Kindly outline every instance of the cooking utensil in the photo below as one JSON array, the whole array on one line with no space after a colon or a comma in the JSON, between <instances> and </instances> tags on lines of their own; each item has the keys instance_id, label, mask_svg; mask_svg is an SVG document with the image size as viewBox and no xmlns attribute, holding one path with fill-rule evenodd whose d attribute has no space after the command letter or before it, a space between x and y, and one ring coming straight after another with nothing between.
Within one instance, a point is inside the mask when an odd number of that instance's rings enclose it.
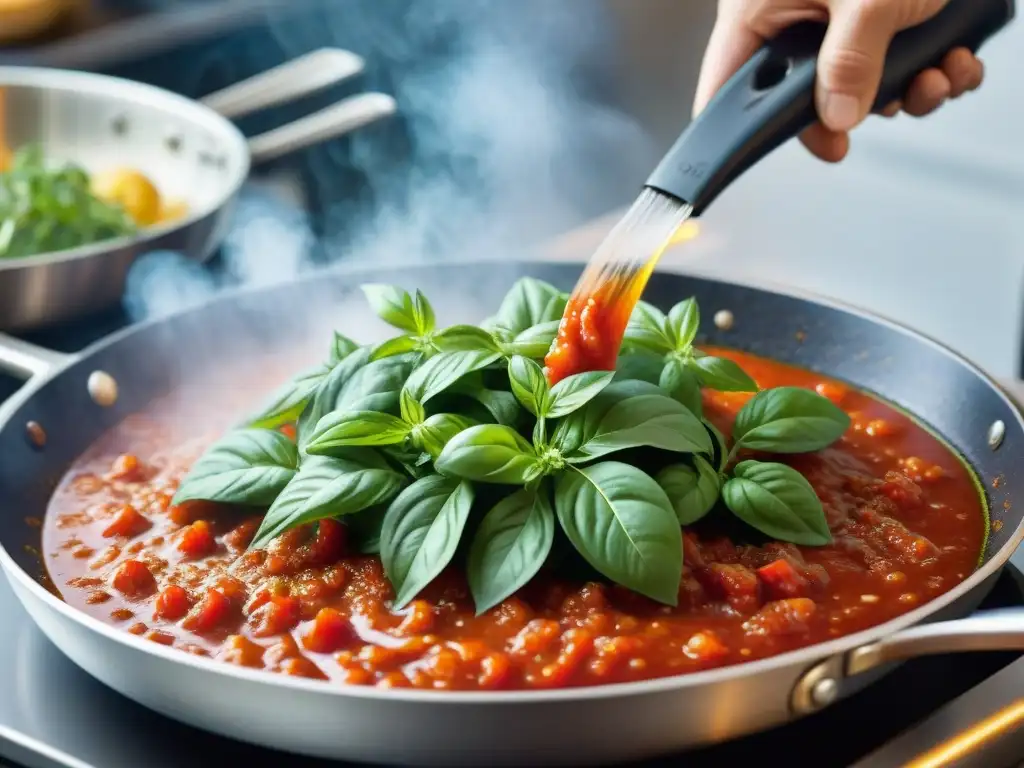
<instances>
[{"instance_id":1,"label":"cooking utensil","mask_svg":"<svg viewBox=\"0 0 1024 768\"><path fill-rule=\"evenodd\" d=\"M32 380L0 410L0 504L9 512L0 519L0 563L29 614L66 655L98 679L143 705L197 726L259 744L331 758L417 764L596 764L661 754L766 728L818 709L870 683L900 659L928 653L991 649L1024 649L1024 609L970 616L1024 536L1024 416L992 380L957 354L897 324L831 302L764 288L664 273L653 274L646 298L666 310L681 297L694 295L709 316L728 309L734 318L728 328L712 328L699 342L734 347L822 372L876 393L923 418L974 466L991 506L992 530L978 571L948 593L892 621L853 635L752 663L656 681L570 690L504 692L435 692L349 688L244 669L175 651L101 623L64 603L40 583L39 528L24 524L25 516L41 516L57 482L78 455L101 434L177 382L200 374L204 365L230 366L230 360L305 343L309 338L329 338L328 325L353 333L365 317L357 284L386 281L425 290L435 302L441 323L471 321L489 314L515 278L528 273L566 289L573 285L583 265L489 262L317 274L293 284L224 296L197 309L125 330L70 358L4 338L0 347L2 365ZM115 404L103 396L99 371L118 382Z\"/></svg>"},{"instance_id":2,"label":"cooking utensil","mask_svg":"<svg viewBox=\"0 0 1024 768\"><path fill-rule=\"evenodd\" d=\"M153 181L165 199L185 200L189 212L183 220L142 230L132 236L63 251L14 259L0 259L0 330L25 330L71 319L113 305L122 298L127 272L137 256L155 250L173 250L200 261L207 259L221 242L235 198L251 166L348 133L395 113L394 98L381 93L362 93L254 138L246 139L226 117L236 117L297 98L352 77L364 69L362 59L347 51L324 48L195 102L151 86L101 75L43 68L0 67L0 91L5 105L4 143L11 148L38 142L47 157L73 161L93 172L120 167L136 168Z\"/></svg>"},{"instance_id":3,"label":"cooking utensil","mask_svg":"<svg viewBox=\"0 0 1024 768\"><path fill-rule=\"evenodd\" d=\"M685 130L649 178L637 200L596 251L574 290L566 311L570 313L594 296L616 320L602 338L609 352L617 351L627 321L660 257L676 231L692 215L698 215L741 174L766 155L818 121L814 93L818 55L827 26L817 23L803 23L793 26L768 43L733 76ZM913 80L924 69L937 65L948 51L961 46L973 51L1015 17L1015 0L952 0L931 20L897 34L890 45L874 109L878 109L903 96Z\"/></svg>"}]
</instances>

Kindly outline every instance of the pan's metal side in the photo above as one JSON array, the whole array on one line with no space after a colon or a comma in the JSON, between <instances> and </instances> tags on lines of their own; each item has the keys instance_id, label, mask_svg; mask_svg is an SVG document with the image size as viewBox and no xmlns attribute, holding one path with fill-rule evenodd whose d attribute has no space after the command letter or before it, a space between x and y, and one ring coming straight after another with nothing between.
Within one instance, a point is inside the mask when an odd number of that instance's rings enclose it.
<instances>
[{"instance_id":1,"label":"pan's metal side","mask_svg":"<svg viewBox=\"0 0 1024 768\"><path fill-rule=\"evenodd\" d=\"M662 307L694 294L708 318L727 308L735 320L728 328L710 328L705 341L737 347L833 375L868 388L927 418L932 427L962 451L986 483L996 524L979 571L954 590L896 620L850 637L749 664L645 683L548 692L444 693L347 688L242 669L181 653L116 630L69 607L39 584L39 531L22 523L25 514L42 514L54 486L73 460L101 433L188 374L189 365L266 351L304 337L296 306L359 337L356 286L363 281L386 281L423 289L439 308L440 322L471 321L487 314L515 277L528 273L570 289L579 273L578 265L463 264L350 273L329 281L322 273L300 283L226 297L190 312L128 330L92 348L48 378L38 376L13 402L0 429L0 505L19 513L0 516L0 563L33 619L65 654L95 677L134 700L190 724L255 743L329 758L415 764L597 764L662 754L763 729L794 717L791 694L808 670L825 661L839 665L834 695L844 695L887 671L884 663L847 678L843 665L855 650L888 637L914 639L899 632L925 621L955 618L974 610L1021 539L1022 506L1006 502L1024 499L1024 473L1017 471L1024 453L1024 425L1015 406L980 372L945 349L903 329L856 312L754 288L676 275L655 275L646 297ZM91 399L86 383L97 369L118 380L120 395L115 404L103 408ZM49 438L41 450L25 433L30 419L45 427ZM993 449L987 438L993 422L1003 422L1001 442ZM1010 631L997 642L1017 648L1024 634Z\"/></svg>"}]
</instances>

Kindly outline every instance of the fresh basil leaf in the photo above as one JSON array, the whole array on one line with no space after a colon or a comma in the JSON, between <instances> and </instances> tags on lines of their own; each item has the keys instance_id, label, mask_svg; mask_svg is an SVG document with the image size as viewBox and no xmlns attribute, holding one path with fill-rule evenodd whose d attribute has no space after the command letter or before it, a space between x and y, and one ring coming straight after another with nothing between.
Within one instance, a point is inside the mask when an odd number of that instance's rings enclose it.
<instances>
[{"instance_id":1,"label":"fresh basil leaf","mask_svg":"<svg viewBox=\"0 0 1024 768\"><path fill-rule=\"evenodd\" d=\"M733 428L733 439L737 444L749 449L781 453L799 453L816 451L826 447L840 438L850 426L850 417L829 400L808 389L796 387L780 387L761 391L752 397L738 413Z\"/></svg>"},{"instance_id":2,"label":"fresh basil leaf","mask_svg":"<svg viewBox=\"0 0 1024 768\"><path fill-rule=\"evenodd\" d=\"M296 421L313 397L318 388L331 371L330 366L322 365L303 373L286 383L275 392L257 414L249 419L247 425L254 428L275 429L283 425Z\"/></svg>"},{"instance_id":3,"label":"fresh basil leaf","mask_svg":"<svg viewBox=\"0 0 1024 768\"><path fill-rule=\"evenodd\" d=\"M408 443L400 445L387 446L379 449L382 454L402 471L415 479L419 479L423 477L434 473L430 454Z\"/></svg>"},{"instance_id":4,"label":"fresh basil leaf","mask_svg":"<svg viewBox=\"0 0 1024 768\"><path fill-rule=\"evenodd\" d=\"M713 423L704 418L703 423L711 438L714 450L705 454L711 459L718 472L724 472L729 460L729 449L728 444L724 435Z\"/></svg>"},{"instance_id":5,"label":"fresh basil leaf","mask_svg":"<svg viewBox=\"0 0 1024 768\"><path fill-rule=\"evenodd\" d=\"M283 532L297 526L327 518L353 514L377 505L386 503L407 484L406 478L394 470L366 465L346 458L314 457L303 462L298 472L274 501L263 520L250 546L256 549L264 547Z\"/></svg>"},{"instance_id":6,"label":"fresh basil leaf","mask_svg":"<svg viewBox=\"0 0 1024 768\"><path fill-rule=\"evenodd\" d=\"M658 387L639 381L613 382L583 408L560 421L550 441L571 463L585 462L619 450L643 446L683 453L711 452L712 448L708 434L699 420L683 405L664 394Z\"/></svg>"},{"instance_id":7,"label":"fresh basil leaf","mask_svg":"<svg viewBox=\"0 0 1024 768\"><path fill-rule=\"evenodd\" d=\"M435 462L435 470L445 475L476 481L501 484L522 485L529 480L539 461L532 445L511 428L500 425L478 425L460 432L449 441Z\"/></svg>"},{"instance_id":8,"label":"fresh basil leaf","mask_svg":"<svg viewBox=\"0 0 1024 768\"><path fill-rule=\"evenodd\" d=\"M336 411L325 416L317 425L306 448L309 455L331 455L336 449L357 446L382 446L399 444L404 441L412 429L411 425L396 416L374 411Z\"/></svg>"},{"instance_id":9,"label":"fresh basil leaf","mask_svg":"<svg viewBox=\"0 0 1024 768\"><path fill-rule=\"evenodd\" d=\"M483 329L470 325L455 325L438 332L433 338L435 345L443 352L484 350L492 352L501 352L501 348L491 333Z\"/></svg>"},{"instance_id":10,"label":"fresh basil leaf","mask_svg":"<svg viewBox=\"0 0 1024 768\"><path fill-rule=\"evenodd\" d=\"M702 457L696 454L693 467L683 464L672 465L663 469L658 475L656 479L670 500L680 525L689 525L704 517L714 506L719 496L721 481L717 471Z\"/></svg>"},{"instance_id":11,"label":"fresh basil leaf","mask_svg":"<svg viewBox=\"0 0 1024 768\"><path fill-rule=\"evenodd\" d=\"M396 595L392 609L401 609L442 572L455 554L473 502L473 489L469 483L431 474L417 481L403 491L391 504L384 518L381 534L380 553L385 572L395 591Z\"/></svg>"},{"instance_id":12,"label":"fresh basil leaf","mask_svg":"<svg viewBox=\"0 0 1024 768\"><path fill-rule=\"evenodd\" d=\"M676 605L681 576L683 555L680 528L668 496L655 481L636 467L618 462L603 462L590 467L566 472L559 478L555 494L556 513L563 529L574 546L592 567L614 582L667 605Z\"/></svg>"},{"instance_id":13,"label":"fresh basil leaf","mask_svg":"<svg viewBox=\"0 0 1024 768\"><path fill-rule=\"evenodd\" d=\"M500 359L500 354L486 350L470 350L466 351L441 352L436 354L413 371L405 385L415 399L424 404L453 385L461 378L467 374L481 369Z\"/></svg>"},{"instance_id":14,"label":"fresh basil leaf","mask_svg":"<svg viewBox=\"0 0 1024 768\"><path fill-rule=\"evenodd\" d=\"M375 314L387 323L411 334L418 334L416 315L413 299L407 291L396 286L383 284L365 284L360 287Z\"/></svg>"},{"instance_id":15,"label":"fresh basil leaf","mask_svg":"<svg viewBox=\"0 0 1024 768\"><path fill-rule=\"evenodd\" d=\"M413 355L400 355L369 362L354 371L339 392L334 404L333 410L357 410L376 411L395 414L399 412L400 404L400 392L414 367Z\"/></svg>"},{"instance_id":16,"label":"fresh basil leaf","mask_svg":"<svg viewBox=\"0 0 1024 768\"><path fill-rule=\"evenodd\" d=\"M416 338L406 335L402 335L385 341L376 346L371 353L370 360L375 361L394 356L416 351L420 343Z\"/></svg>"},{"instance_id":17,"label":"fresh basil leaf","mask_svg":"<svg viewBox=\"0 0 1024 768\"><path fill-rule=\"evenodd\" d=\"M503 300L492 322L504 328L513 337L536 325L560 319L564 311L568 296L549 284L534 278L526 277L517 281Z\"/></svg>"},{"instance_id":18,"label":"fresh basil leaf","mask_svg":"<svg viewBox=\"0 0 1024 768\"><path fill-rule=\"evenodd\" d=\"M535 490L519 490L502 500L484 516L474 536L467 559L467 577L478 615L498 604L517 591L537 574L550 552L554 536L554 513L547 496L548 488Z\"/></svg>"},{"instance_id":19,"label":"fresh basil leaf","mask_svg":"<svg viewBox=\"0 0 1024 768\"><path fill-rule=\"evenodd\" d=\"M517 355L510 359L508 369L511 391L518 401L532 414L536 416L544 416L548 406L548 383L543 371L539 364L528 358Z\"/></svg>"},{"instance_id":20,"label":"fresh basil leaf","mask_svg":"<svg viewBox=\"0 0 1024 768\"><path fill-rule=\"evenodd\" d=\"M384 516L388 507L384 503L369 508L354 514L345 516L344 521L349 533L349 540L353 549L360 554L369 555L380 554L380 538Z\"/></svg>"},{"instance_id":21,"label":"fresh basil leaf","mask_svg":"<svg viewBox=\"0 0 1024 768\"><path fill-rule=\"evenodd\" d=\"M402 419L407 423L411 425L417 425L423 422L426 417L425 409L411 394L408 390L403 388L400 394L400 414Z\"/></svg>"},{"instance_id":22,"label":"fresh basil leaf","mask_svg":"<svg viewBox=\"0 0 1024 768\"><path fill-rule=\"evenodd\" d=\"M461 432L475 425L474 421L464 416L446 413L432 415L412 430L414 444L433 459L437 458L451 439Z\"/></svg>"},{"instance_id":23,"label":"fresh basil leaf","mask_svg":"<svg viewBox=\"0 0 1024 768\"><path fill-rule=\"evenodd\" d=\"M690 410L698 418L702 416L703 410L700 382L695 373L689 369L681 360L674 358L669 358L665 363L659 379L659 387Z\"/></svg>"},{"instance_id":24,"label":"fresh basil leaf","mask_svg":"<svg viewBox=\"0 0 1024 768\"><path fill-rule=\"evenodd\" d=\"M201 500L257 506L270 505L295 474L298 461L297 445L278 431L250 428L234 430L209 447L193 466L182 482L173 499L174 505L191 500Z\"/></svg>"},{"instance_id":25,"label":"fresh basil leaf","mask_svg":"<svg viewBox=\"0 0 1024 768\"><path fill-rule=\"evenodd\" d=\"M821 546L832 542L832 536L820 501L812 486L799 472L785 464L753 461L743 461L734 468L734 477L726 482L722 490L722 497L731 511L749 525L774 539L807 546Z\"/></svg>"},{"instance_id":26,"label":"fresh basil leaf","mask_svg":"<svg viewBox=\"0 0 1024 768\"><path fill-rule=\"evenodd\" d=\"M417 288L414 298L414 320L416 327L418 336L426 336L435 330L436 323L436 319L434 311L431 305L424 295Z\"/></svg>"},{"instance_id":27,"label":"fresh basil leaf","mask_svg":"<svg viewBox=\"0 0 1024 768\"><path fill-rule=\"evenodd\" d=\"M333 368L320 384L299 418L297 426L298 442L300 449L304 450L318 422L328 413L335 410L337 401L344 387L360 368L367 364L370 353L369 347L362 347L347 356Z\"/></svg>"},{"instance_id":28,"label":"fresh basil leaf","mask_svg":"<svg viewBox=\"0 0 1024 768\"><path fill-rule=\"evenodd\" d=\"M642 350L625 352L617 359L615 381L620 382L633 380L645 382L654 385L659 385L661 375L665 364L664 355L658 355Z\"/></svg>"},{"instance_id":29,"label":"fresh basil leaf","mask_svg":"<svg viewBox=\"0 0 1024 768\"><path fill-rule=\"evenodd\" d=\"M624 344L625 348L640 349L662 355L675 351L674 339L668 331L668 322L666 316L658 309L652 305L641 301L637 305L631 316L624 335Z\"/></svg>"},{"instance_id":30,"label":"fresh basil leaf","mask_svg":"<svg viewBox=\"0 0 1024 768\"><path fill-rule=\"evenodd\" d=\"M549 418L560 418L566 416L584 406L612 383L615 372L594 371L581 373L564 378L553 386L550 391L545 416Z\"/></svg>"},{"instance_id":31,"label":"fresh basil leaf","mask_svg":"<svg viewBox=\"0 0 1024 768\"><path fill-rule=\"evenodd\" d=\"M556 337L560 323L560 319L555 319L532 326L519 333L512 340L505 343L502 349L506 355L521 355L528 358L537 359L543 358L550 349Z\"/></svg>"},{"instance_id":32,"label":"fresh basil leaf","mask_svg":"<svg viewBox=\"0 0 1024 768\"><path fill-rule=\"evenodd\" d=\"M495 422L502 425L513 427L517 424L521 412L519 402L512 393L498 390L492 390L484 388L480 388L464 393L469 397L476 401L490 413Z\"/></svg>"},{"instance_id":33,"label":"fresh basil leaf","mask_svg":"<svg viewBox=\"0 0 1024 768\"><path fill-rule=\"evenodd\" d=\"M683 351L691 346L699 329L700 317L699 308L694 298L689 298L675 305L668 314L667 330L671 337L677 351Z\"/></svg>"},{"instance_id":34,"label":"fresh basil leaf","mask_svg":"<svg viewBox=\"0 0 1024 768\"><path fill-rule=\"evenodd\" d=\"M330 367L332 368L360 348L359 345L355 342L347 337L334 331L329 362Z\"/></svg>"},{"instance_id":35,"label":"fresh basil leaf","mask_svg":"<svg viewBox=\"0 0 1024 768\"><path fill-rule=\"evenodd\" d=\"M698 377L701 385L713 390L725 392L758 392L758 387L755 381L733 360L711 356L704 356L691 359L689 366Z\"/></svg>"}]
</instances>

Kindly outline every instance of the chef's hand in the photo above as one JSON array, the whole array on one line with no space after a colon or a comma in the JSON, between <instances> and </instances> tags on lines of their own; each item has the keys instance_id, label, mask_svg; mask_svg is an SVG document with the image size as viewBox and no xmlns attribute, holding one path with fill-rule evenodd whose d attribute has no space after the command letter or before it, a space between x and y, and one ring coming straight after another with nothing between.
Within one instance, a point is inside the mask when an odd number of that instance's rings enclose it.
<instances>
[{"instance_id":1,"label":"chef's hand","mask_svg":"<svg viewBox=\"0 0 1024 768\"><path fill-rule=\"evenodd\" d=\"M815 99L821 122L808 129L800 138L810 151L825 161L836 162L844 158L849 148L849 131L867 117L876 98L888 46L896 33L935 16L949 0L719 0L718 17L704 58L693 113L700 112L714 94L765 41L795 22L809 20L829 23L819 59ZM914 80L901 102L892 102L880 113L890 118L902 110L916 117L927 115L947 100L979 87L983 79L983 64L967 49L961 48L948 52L938 68L925 70Z\"/></svg>"}]
</instances>

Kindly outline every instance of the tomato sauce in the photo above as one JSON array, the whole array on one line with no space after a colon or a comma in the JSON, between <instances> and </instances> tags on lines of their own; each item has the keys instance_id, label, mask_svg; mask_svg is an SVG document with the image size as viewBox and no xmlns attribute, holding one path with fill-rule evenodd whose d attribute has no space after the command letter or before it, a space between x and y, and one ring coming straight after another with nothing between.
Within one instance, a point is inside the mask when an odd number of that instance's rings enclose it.
<instances>
[{"instance_id":1,"label":"tomato sauce","mask_svg":"<svg viewBox=\"0 0 1024 768\"><path fill-rule=\"evenodd\" d=\"M569 299L552 346L545 359L545 373L551 386L569 376L590 371L610 371L615 369L621 344L632 310L647 281L621 278L602 282L592 289L584 289L572 295Z\"/></svg>"},{"instance_id":2,"label":"tomato sauce","mask_svg":"<svg viewBox=\"0 0 1024 768\"><path fill-rule=\"evenodd\" d=\"M238 403L208 421L185 441L181 408L200 401L184 398L174 407L158 403L105 435L64 478L52 501L44 523L44 550L52 579L70 604L110 624L157 643L242 666L346 684L431 689L543 689L642 680L741 663L846 635L898 616L951 589L975 569L986 534L986 512L971 473L942 443L887 404L820 376L745 354L714 350L739 362L762 387L793 385L818 389L852 416L852 428L835 446L814 455L772 458L789 462L809 479L822 501L835 542L819 548L741 539L703 522L683 532L685 561L677 608L660 605L620 587L544 573L493 609L477 617L463 575L453 566L402 611L391 608L393 594L377 557L352 554L343 524L331 521L290 531L261 551L245 552L261 518L254 511L205 503L169 504L178 484L202 448L237 417ZM706 414L725 431L748 395L705 393Z\"/></svg>"}]
</instances>

